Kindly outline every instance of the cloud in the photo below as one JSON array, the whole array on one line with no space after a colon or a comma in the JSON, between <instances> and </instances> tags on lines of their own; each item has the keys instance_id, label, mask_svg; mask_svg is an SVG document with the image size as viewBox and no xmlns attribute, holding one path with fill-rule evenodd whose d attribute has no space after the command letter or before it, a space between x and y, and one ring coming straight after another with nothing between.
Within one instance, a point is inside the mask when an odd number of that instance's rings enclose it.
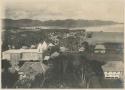
<instances>
[{"instance_id":1,"label":"cloud","mask_svg":"<svg viewBox=\"0 0 125 90\"><path fill-rule=\"evenodd\" d=\"M45 19L64 19L68 18L81 19L97 19L108 20L119 21L123 21L124 12L123 11L124 7L123 0L5 0L6 6L5 5L6 11L6 17L18 19L24 18L41 19L41 20Z\"/></svg>"}]
</instances>

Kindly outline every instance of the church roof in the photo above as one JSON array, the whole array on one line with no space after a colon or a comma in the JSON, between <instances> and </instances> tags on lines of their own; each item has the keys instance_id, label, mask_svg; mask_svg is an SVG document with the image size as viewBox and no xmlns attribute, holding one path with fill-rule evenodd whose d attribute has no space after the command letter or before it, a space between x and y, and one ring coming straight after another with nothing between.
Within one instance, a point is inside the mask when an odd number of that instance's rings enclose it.
<instances>
[{"instance_id":1,"label":"church roof","mask_svg":"<svg viewBox=\"0 0 125 90\"><path fill-rule=\"evenodd\" d=\"M43 51L47 50L48 46L46 42L45 41L41 44L42 43L39 43L38 48L37 48L39 52L43 52Z\"/></svg>"}]
</instances>

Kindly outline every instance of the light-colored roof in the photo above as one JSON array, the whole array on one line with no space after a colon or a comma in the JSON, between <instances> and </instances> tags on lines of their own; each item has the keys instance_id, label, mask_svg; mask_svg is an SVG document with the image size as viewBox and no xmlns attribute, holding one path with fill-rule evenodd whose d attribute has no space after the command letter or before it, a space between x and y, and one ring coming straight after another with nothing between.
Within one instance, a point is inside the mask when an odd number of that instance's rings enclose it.
<instances>
[{"instance_id":1,"label":"light-colored roof","mask_svg":"<svg viewBox=\"0 0 125 90\"><path fill-rule=\"evenodd\" d=\"M50 56L46 56L45 55L44 60L49 60L50 58Z\"/></svg>"},{"instance_id":2,"label":"light-colored roof","mask_svg":"<svg viewBox=\"0 0 125 90\"><path fill-rule=\"evenodd\" d=\"M7 50L2 53L21 53L21 50L19 49L10 49L12 50Z\"/></svg>"},{"instance_id":3,"label":"light-colored roof","mask_svg":"<svg viewBox=\"0 0 125 90\"><path fill-rule=\"evenodd\" d=\"M37 49L21 49L21 52L37 52Z\"/></svg>"},{"instance_id":4,"label":"light-colored roof","mask_svg":"<svg viewBox=\"0 0 125 90\"><path fill-rule=\"evenodd\" d=\"M46 42L44 40L43 44L39 43L38 48L37 48L39 52L43 52L43 51L47 50L48 46Z\"/></svg>"},{"instance_id":5,"label":"light-colored roof","mask_svg":"<svg viewBox=\"0 0 125 90\"><path fill-rule=\"evenodd\" d=\"M41 42L40 44L39 42L37 49L40 49L42 46Z\"/></svg>"},{"instance_id":6,"label":"light-colored roof","mask_svg":"<svg viewBox=\"0 0 125 90\"><path fill-rule=\"evenodd\" d=\"M31 53L36 52L37 52L37 49L13 49L5 51L2 53L18 53L29 52L33 52Z\"/></svg>"},{"instance_id":7,"label":"light-colored roof","mask_svg":"<svg viewBox=\"0 0 125 90\"><path fill-rule=\"evenodd\" d=\"M86 48L83 47L79 48L79 51L84 51L85 49Z\"/></svg>"},{"instance_id":8,"label":"light-colored roof","mask_svg":"<svg viewBox=\"0 0 125 90\"><path fill-rule=\"evenodd\" d=\"M54 58L60 55L58 52L53 52L55 53L52 53L50 57L53 58Z\"/></svg>"},{"instance_id":9,"label":"light-colored roof","mask_svg":"<svg viewBox=\"0 0 125 90\"><path fill-rule=\"evenodd\" d=\"M102 67L104 72L105 71L124 71L124 65L123 61L109 61L104 65Z\"/></svg>"},{"instance_id":10,"label":"light-colored roof","mask_svg":"<svg viewBox=\"0 0 125 90\"><path fill-rule=\"evenodd\" d=\"M101 45L97 45L96 44L95 49L106 49L105 46L100 44Z\"/></svg>"},{"instance_id":11,"label":"light-colored roof","mask_svg":"<svg viewBox=\"0 0 125 90\"><path fill-rule=\"evenodd\" d=\"M60 47L60 51L63 52L67 51L68 49L65 47Z\"/></svg>"},{"instance_id":12,"label":"light-colored roof","mask_svg":"<svg viewBox=\"0 0 125 90\"><path fill-rule=\"evenodd\" d=\"M42 45L43 50L46 50L48 47L47 43L44 41Z\"/></svg>"},{"instance_id":13,"label":"light-colored roof","mask_svg":"<svg viewBox=\"0 0 125 90\"><path fill-rule=\"evenodd\" d=\"M55 45L51 43L47 46L55 46Z\"/></svg>"}]
</instances>

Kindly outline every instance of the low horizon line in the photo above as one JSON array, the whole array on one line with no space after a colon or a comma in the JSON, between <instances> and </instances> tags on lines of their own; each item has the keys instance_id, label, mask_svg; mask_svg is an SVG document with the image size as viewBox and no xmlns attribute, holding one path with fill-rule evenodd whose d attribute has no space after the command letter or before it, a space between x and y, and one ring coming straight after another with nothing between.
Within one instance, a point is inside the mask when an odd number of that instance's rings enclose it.
<instances>
[{"instance_id":1,"label":"low horizon line","mask_svg":"<svg viewBox=\"0 0 125 90\"><path fill-rule=\"evenodd\" d=\"M37 19L25 18L18 19L8 18L2 18L2 21L4 19L17 20L27 20L25 19L29 20L27 19L32 20L47 21L52 21L50 20L54 21L58 20L62 21L60 20L86 20L95 21L93 20L102 21L108 21L121 24L124 24L124 21L122 22L110 20L97 19L74 19L70 18L64 19L51 19L45 20Z\"/></svg>"}]
</instances>

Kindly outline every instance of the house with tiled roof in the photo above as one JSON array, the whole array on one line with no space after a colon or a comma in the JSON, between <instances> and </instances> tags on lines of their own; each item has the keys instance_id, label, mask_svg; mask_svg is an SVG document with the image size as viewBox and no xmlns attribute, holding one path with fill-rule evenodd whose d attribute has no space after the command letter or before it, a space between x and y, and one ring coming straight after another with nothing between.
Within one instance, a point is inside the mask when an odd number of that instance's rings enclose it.
<instances>
[{"instance_id":1,"label":"house with tiled roof","mask_svg":"<svg viewBox=\"0 0 125 90\"><path fill-rule=\"evenodd\" d=\"M31 77L29 78L34 79L37 74L43 74L48 70L46 69L50 68L41 62L25 62L23 65L23 67L22 65L18 72L20 76L21 79L23 76L27 77Z\"/></svg>"}]
</instances>

